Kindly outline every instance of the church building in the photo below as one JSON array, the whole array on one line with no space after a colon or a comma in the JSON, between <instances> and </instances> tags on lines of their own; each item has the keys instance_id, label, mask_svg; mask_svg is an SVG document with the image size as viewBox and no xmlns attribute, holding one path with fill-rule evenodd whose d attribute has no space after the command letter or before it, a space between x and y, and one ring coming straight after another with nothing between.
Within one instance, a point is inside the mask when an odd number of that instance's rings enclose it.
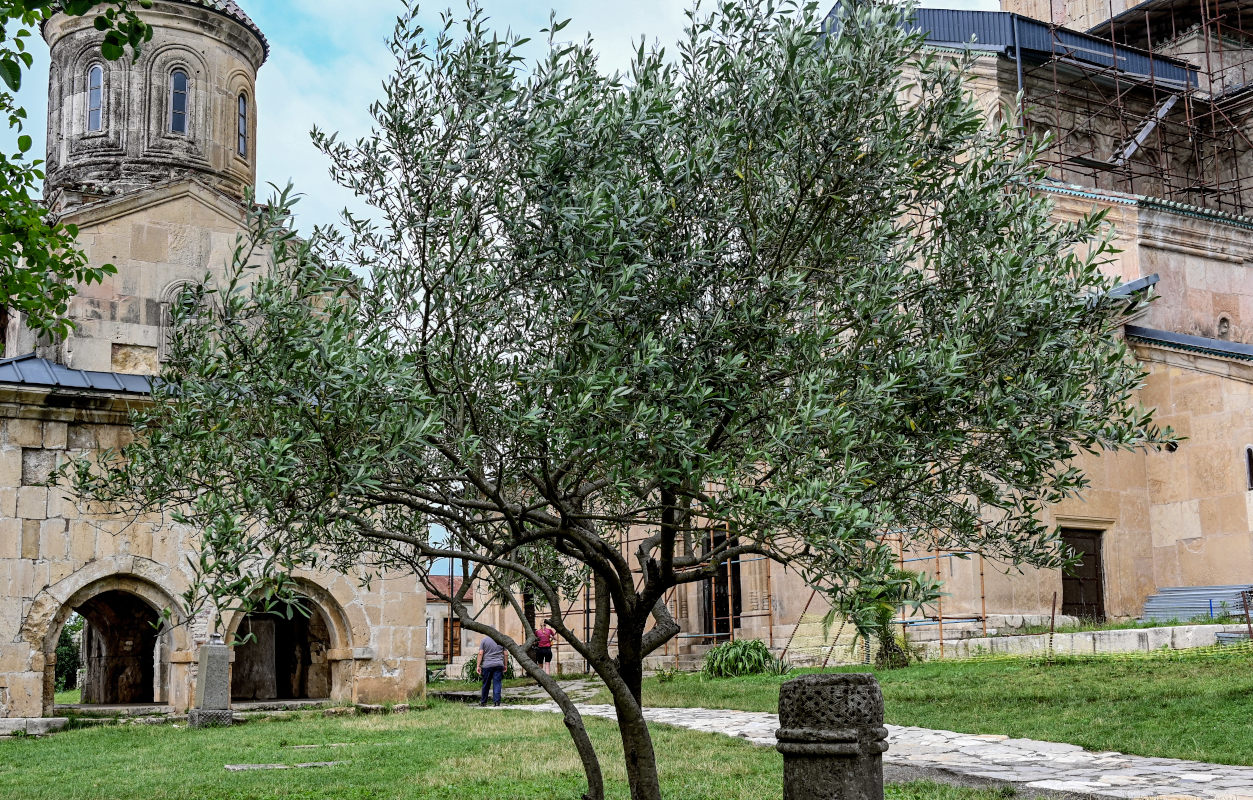
<instances>
[{"instance_id":1,"label":"church building","mask_svg":"<svg viewBox=\"0 0 1253 800\"><path fill-rule=\"evenodd\" d=\"M87 513L63 491L46 485L53 469L69 457L125 444L131 435L127 412L148 402L148 379L161 369L171 304L182 286L226 265L243 230L245 190L256 181L257 78L270 46L258 26L232 0L155 0L151 9L136 9L155 32L137 59L104 60L92 17L53 16L42 29L51 51L45 196L51 212L79 229L78 241L93 265L112 263L118 270L99 284L80 287L69 312L76 329L62 341L41 340L14 318L5 332L0 372L0 720L54 716L55 651L61 629L74 614L84 618L82 704L149 705L177 714L193 705L198 648L214 633L252 636L232 654L232 694L236 702L310 699L363 702L403 701L425 688L425 593L412 575L385 575L365 588L350 575L305 573L298 576L309 615L228 614L224 631L212 631L207 614L189 617L181 597L192 579L188 557L194 553L194 534L166 520Z\"/></svg>"}]
</instances>

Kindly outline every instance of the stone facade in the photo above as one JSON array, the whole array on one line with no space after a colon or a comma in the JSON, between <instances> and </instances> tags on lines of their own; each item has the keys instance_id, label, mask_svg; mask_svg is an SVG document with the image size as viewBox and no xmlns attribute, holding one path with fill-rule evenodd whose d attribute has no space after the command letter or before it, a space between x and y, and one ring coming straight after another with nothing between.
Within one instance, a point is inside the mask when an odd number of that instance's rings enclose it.
<instances>
[{"instance_id":1,"label":"stone facade","mask_svg":"<svg viewBox=\"0 0 1253 800\"><path fill-rule=\"evenodd\" d=\"M118 274L80 290L69 311L78 329L62 342L39 341L15 319L6 333L8 380L0 380L0 718L37 718L54 713L55 649L60 630L74 612L86 618L84 703L157 703L181 712L194 706L200 646L215 632L250 640L235 649L232 693L239 699L328 699L371 703L402 701L425 690L425 594L412 575L384 574L364 589L357 576L311 573L297 575L310 616L284 625L262 616L229 615L218 632L205 614L189 616L182 596L193 580L187 558L196 552L196 534L159 517L121 518L100 508L82 508L62 490L45 485L53 469L70 457L123 445L132 438L127 413L148 399L133 377L158 372L170 304L181 286L227 264L243 226L243 191L255 178L255 78L266 52L264 37L233 3L159 0L142 14L156 32L137 63L98 61L100 37L87 20L55 16L43 28L52 49L47 197L62 220L79 226L79 242L93 264L113 263ZM170 132L169 76L178 69L188 73L185 133ZM102 100L92 101L89 72L100 65L103 73ZM92 104L102 105L98 132L90 114Z\"/></svg>"},{"instance_id":2,"label":"stone facade","mask_svg":"<svg viewBox=\"0 0 1253 800\"><path fill-rule=\"evenodd\" d=\"M1047 509L1045 522L1074 537L1096 543L1089 565L1097 599L1084 608L1111 618L1138 617L1148 596L1165 587L1253 583L1253 347L1253 219L1222 210L1250 198L1197 194L1199 206L1162 199L1189 179L1188 155L1172 140L1160 144L1152 130L1124 170L1094 170L1077 159L1108 160L1126 144L1126 124L1095 110L1109 102L1107 73L1091 79L1072 67L1019 71L1013 59L984 42L986 49L972 53L971 92L994 124L1015 106L1020 80L1026 97L1026 132L1055 135L1050 180L1038 187L1054 201L1058 219L1067 220L1096 209L1106 211L1120 250L1104 267L1123 284L1156 275L1155 301L1128 319L1127 340L1148 374L1137 400L1184 438L1176 449L1083 456L1079 461L1092 483L1082 496ZM762 560L747 560L715 582L676 589L668 603L683 632L664 654L685 654L732 635L725 621L733 617L734 636L764 639L781 651L805 620L814 620L828 609L795 574ZM927 609L931 620L909 630L915 639L935 639L939 633L934 617L943 613L948 638L981 633L983 617L999 628L1022 626L1024 616L1046 622L1056 609L1059 622L1076 616L1065 611L1070 585L1058 570L1015 569L971 555L913 551L902 554L906 568L927 571L944 582L943 607ZM1253 55L1247 39L1208 53L1197 31L1160 40L1159 54L1191 62L1198 81L1169 111L1178 118L1187 106L1243 82ZM1003 0L1005 10L1083 31L1134 3L1079 0ZM1253 175L1253 149L1237 142L1224 146L1216 137L1208 141L1209 176ZM1123 114L1134 121L1153 115L1162 89L1128 79L1117 91ZM568 625L582 632L589 603L580 595L563 611ZM508 632L522 632L508 609L497 609L497 620ZM1243 121L1240 136L1253 133L1247 113L1228 117ZM1196 12L1189 0L1179 0L1180 19ZM1119 36L1133 40L1137 34L1124 19Z\"/></svg>"}]
</instances>

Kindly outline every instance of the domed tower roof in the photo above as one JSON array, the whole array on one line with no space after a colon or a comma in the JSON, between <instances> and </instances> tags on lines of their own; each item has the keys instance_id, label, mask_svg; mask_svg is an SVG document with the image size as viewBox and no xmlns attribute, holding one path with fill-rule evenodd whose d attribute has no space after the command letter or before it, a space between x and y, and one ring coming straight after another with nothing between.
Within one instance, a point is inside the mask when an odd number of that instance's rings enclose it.
<instances>
[{"instance_id":1,"label":"domed tower roof","mask_svg":"<svg viewBox=\"0 0 1253 800\"><path fill-rule=\"evenodd\" d=\"M267 59L270 51L267 38L258 26L234 0L170 0L173 2L202 7L217 11L243 24L258 38L264 49Z\"/></svg>"}]
</instances>

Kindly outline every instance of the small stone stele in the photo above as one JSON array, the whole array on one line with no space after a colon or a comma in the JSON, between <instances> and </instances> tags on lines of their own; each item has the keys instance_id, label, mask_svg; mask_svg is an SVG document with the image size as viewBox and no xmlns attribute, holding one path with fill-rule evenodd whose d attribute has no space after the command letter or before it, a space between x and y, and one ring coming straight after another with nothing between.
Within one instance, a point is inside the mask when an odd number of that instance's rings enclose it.
<instances>
[{"instance_id":1,"label":"small stone stele","mask_svg":"<svg viewBox=\"0 0 1253 800\"><path fill-rule=\"evenodd\" d=\"M233 723L233 715L230 709L230 648L222 641L220 636L214 635L211 640L200 647L196 695L197 707L189 712L189 724L193 727L229 725Z\"/></svg>"},{"instance_id":2,"label":"small stone stele","mask_svg":"<svg viewBox=\"0 0 1253 800\"><path fill-rule=\"evenodd\" d=\"M884 800L882 754L887 749L883 699L875 677L869 674L820 674L802 676L782 684L779 704L780 728L776 733L778 751L784 755L784 800Z\"/></svg>"}]
</instances>

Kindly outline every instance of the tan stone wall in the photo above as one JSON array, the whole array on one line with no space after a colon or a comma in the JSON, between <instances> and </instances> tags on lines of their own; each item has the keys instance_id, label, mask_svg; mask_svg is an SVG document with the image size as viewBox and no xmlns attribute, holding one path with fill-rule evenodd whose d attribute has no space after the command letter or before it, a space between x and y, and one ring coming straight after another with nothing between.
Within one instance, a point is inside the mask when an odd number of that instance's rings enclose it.
<instances>
[{"instance_id":1,"label":"tan stone wall","mask_svg":"<svg viewBox=\"0 0 1253 800\"><path fill-rule=\"evenodd\" d=\"M75 606L111 588L139 595L156 610L169 607L181 623L172 630L167 703L179 710L193 703L195 648L210 632L206 617L187 619L182 613L181 595L191 582L187 558L194 550L194 534L154 519L129 520L110 515L84 513L63 490L41 486L53 466L70 456L125 443L131 433L125 422L125 403L117 398L59 398L54 406L32 392L19 394L10 390L0 397L0 717L37 717L51 713L51 656L59 629ZM412 576L383 575L364 590L356 576L302 574L309 595L332 621L336 645L332 652L335 698L371 702L402 700L424 688L425 596Z\"/></svg>"},{"instance_id":2,"label":"tan stone wall","mask_svg":"<svg viewBox=\"0 0 1253 800\"><path fill-rule=\"evenodd\" d=\"M163 342L164 307L174 300L181 285L202 280L210 272L221 272L232 258L243 220L239 204L193 181L186 181L84 208L66 216L63 221L80 226L78 241L92 265L114 264L118 272L99 283L80 286L68 312L78 328L61 343L40 341L16 318L9 327L7 357L33 352L76 369L155 375Z\"/></svg>"}]
</instances>

